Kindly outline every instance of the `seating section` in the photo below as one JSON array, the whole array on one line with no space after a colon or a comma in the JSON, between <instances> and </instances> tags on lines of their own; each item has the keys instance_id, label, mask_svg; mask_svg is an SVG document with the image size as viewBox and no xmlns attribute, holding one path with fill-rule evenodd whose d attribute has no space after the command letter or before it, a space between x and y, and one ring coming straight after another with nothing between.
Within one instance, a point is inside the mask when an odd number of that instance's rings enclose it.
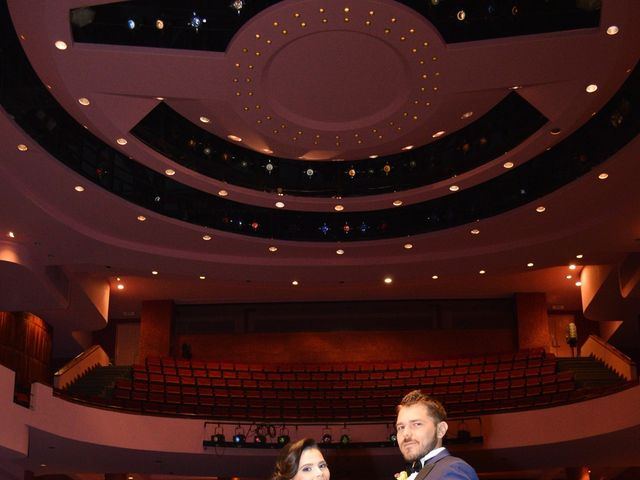
<instances>
[{"instance_id":1,"label":"seating section","mask_svg":"<svg viewBox=\"0 0 640 480\"><path fill-rule=\"evenodd\" d=\"M534 349L515 353L469 358L381 363L313 364L253 364L218 362L149 357L144 365L134 365L131 379L117 381L113 397L108 401L110 405L145 413L204 416L208 418L277 421L389 421L395 417L395 407L405 393L413 389L421 389L442 400L451 416L474 415L498 411L544 407L578 399L572 372L557 372L556 357L541 350Z\"/></svg>"}]
</instances>

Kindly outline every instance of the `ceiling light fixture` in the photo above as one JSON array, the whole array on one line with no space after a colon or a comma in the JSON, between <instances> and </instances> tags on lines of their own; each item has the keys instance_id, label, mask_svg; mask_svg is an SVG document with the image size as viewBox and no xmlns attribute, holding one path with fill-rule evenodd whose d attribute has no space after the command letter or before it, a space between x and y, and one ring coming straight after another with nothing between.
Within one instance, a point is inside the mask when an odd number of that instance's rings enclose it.
<instances>
[{"instance_id":1,"label":"ceiling light fixture","mask_svg":"<svg viewBox=\"0 0 640 480\"><path fill-rule=\"evenodd\" d=\"M139 215L138 217L137 215L137 220L141 222L143 222L147 220L147 218L143 215Z\"/></svg>"},{"instance_id":2,"label":"ceiling light fixture","mask_svg":"<svg viewBox=\"0 0 640 480\"><path fill-rule=\"evenodd\" d=\"M344 206L339 204L337 205L335 205L334 208L335 211L342 211L344 210Z\"/></svg>"},{"instance_id":3,"label":"ceiling light fixture","mask_svg":"<svg viewBox=\"0 0 640 480\"><path fill-rule=\"evenodd\" d=\"M206 276L204 275L200 275L199 278L201 280L205 280L206 278Z\"/></svg>"},{"instance_id":4,"label":"ceiling light fixture","mask_svg":"<svg viewBox=\"0 0 640 480\"><path fill-rule=\"evenodd\" d=\"M532 266L533 268L534 264L533 262L529 262L528 264L527 262L527 267L531 268Z\"/></svg>"},{"instance_id":5,"label":"ceiling light fixture","mask_svg":"<svg viewBox=\"0 0 640 480\"><path fill-rule=\"evenodd\" d=\"M211 120L208 117L204 116L200 116L199 119L202 123L206 123L204 124L210 123Z\"/></svg>"},{"instance_id":6,"label":"ceiling light fixture","mask_svg":"<svg viewBox=\"0 0 640 480\"><path fill-rule=\"evenodd\" d=\"M596 84L589 84L585 89L587 93L593 93L597 91L598 87Z\"/></svg>"},{"instance_id":7,"label":"ceiling light fixture","mask_svg":"<svg viewBox=\"0 0 640 480\"><path fill-rule=\"evenodd\" d=\"M436 280L440 277L437 275L433 275L431 278L435 280Z\"/></svg>"},{"instance_id":8,"label":"ceiling light fixture","mask_svg":"<svg viewBox=\"0 0 640 480\"><path fill-rule=\"evenodd\" d=\"M409 243L405 243L403 246L404 249L409 250L413 248L413 244Z\"/></svg>"},{"instance_id":9,"label":"ceiling light fixture","mask_svg":"<svg viewBox=\"0 0 640 480\"><path fill-rule=\"evenodd\" d=\"M377 154L373 154L368 156L370 157L368 158L373 159L378 158L378 155Z\"/></svg>"},{"instance_id":10,"label":"ceiling light fixture","mask_svg":"<svg viewBox=\"0 0 640 480\"><path fill-rule=\"evenodd\" d=\"M24 144L18 144L17 147L18 150L22 152L24 152L28 151L28 146Z\"/></svg>"},{"instance_id":11,"label":"ceiling light fixture","mask_svg":"<svg viewBox=\"0 0 640 480\"><path fill-rule=\"evenodd\" d=\"M175 170L171 169L166 169L165 172L166 175L171 176L175 175Z\"/></svg>"},{"instance_id":12,"label":"ceiling light fixture","mask_svg":"<svg viewBox=\"0 0 640 480\"><path fill-rule=\"evenodd\" d=\"M85 97L82 97L78 99L78 101L81 105L85 106L89 106L91 102L90 101L89 99Z\"/></svg>"},{"instance_id":13,"label":"ceiling light fixture","mask_svg":"<svg viewBox=\"0 0 640 480\"><path fill-rule=\"evenodd\" d=\"M566 279L572 279L572 275L566 275Z\"/></svg>"},{"instance_id":14,"label":"ceiling light fixture","mask_svg":"<svg viewBox=\"0 0 640 480\"><path fill-rule=\"evenodd\" d=\"M278 251L278 247L274 246L269 246L268 249L268 251L273 253L274 252Z\"/></svg>"},{"instance_id":15,"label":"ceiling light fixture","mask_svg":"<svg viewBox=\"0 0 640 480\"><path fill-rule=\"evenodd\" d=\"M543 206L539 206L536 208L536 212L541 213L543 213L546 209L547 208Z\"/></svg>"},{"instance_id":16,"label":"ceiling light fixture","mask_svg":"<svg viewBox=\"0 0 640 480\"><path fill-rule=\"evenodd\" d=\"M393 201L392 205L398 207L403 205L403 201L398 199L398 200Z\"/></svg>"},{"instance_id":17,"label":"ceiling light fixture","mask_svg":"<svg viewBox=\"0 0 640 480\"><path fill-rule=\"evenodd\" d=\"M128 143L127 139L123 138L118 138L116 141L118 144L123 146L127 144Z\"/></svg>"},{"instance_id":18,"label":"ceiling light fixture","mask_svg":"<svg viewBox=\"0 0 640 480\"><path fill-rule=\"evenodd\" d=\"M459 190L461 188L457 185L451 185L449 188L450 191L455 192Z\"/></svg>"},{"instance_id":19,"label":"ceiling light fixture","mask_svg":"<svg viewBox=\"0 0 640 480\"><path fill-rule=\"evenodd\" d=\"M578 267L574 264L570 264L568 268L571 270L574 270Z\"/></svg>"},{"instance_id":20,"label":"ceiling light fixture","mask_svg":"<svg viewBox=\"0 0 640 480\"><path fill-rule=\"evenodd\" d=\"M576 257L577 259L581 259L583 258L583 254L577 254Z\"/></svg>"},{"instance_id":21,"label":"ceiling light fixture","mask_svg":"<svg viewBox=\"0 0 640 480\"><path fill-rule=\"evenodd\" d=\"M336 252L337 255L342 255L346 252L342 249L337 249Z\"/></svg>"},{"instance_id":22,"label":"ceiling light fixture","mask_svg":"<svg viewBox=\"0 0 640 480\"><path fill-rule=\"evenodd\" d=\"M155 270L154 270L150 272L152 273L150 274L154 275L158 275L159 272Z\"/></svg>"},{"instance_id":23,"label":"ceiling light fixture","mask_svg":"<svg viewBox=\"0 0 640 480\"><path fill-rule=\"evenodd\" d=\"M598 175L598 179L603 180L607 179L609 175L605 172L603 172Z\"/></svg>"},{"instance_id":24,"label":"ceiling light fixture","mask_svg":"<svg viewBox=\"0 0 640 480\"><path fill-rule=\"evenodd\" d=\"M473 116L474 112L472 111L467 111L461 115L461 119L467 119Z\"/></svg>"},{"instance_id":25,"label":"ceiling light fixture","mask_svg":"<svg viewBox=\"0 0 640 480\"><path fill-rule=\"evenodd\" d=\"M401 150L406 151L410 150L414 148L414 145L408 145L404 147L403 146Z\"/></svg>"},{"instance_id":26,"label":"ceiling light fixture","mask_svg":"<svg viewBox=\"0 0 640 480\"><path fill-rule=\"evenodd\" d=\"M508 169L510 169L514 167L514 163L510 161L506 161L508 162L503 163L503 168Z\"/></svg>"},{"instance_id":27,"label":"ceiling light fixture","mask_svg":"<svg viewBox=\"0 0 640 480\"><path fill-rule=\"evenodd\" d=\"M432 134L432 138L438 138L442 136L446 133L443 129Z\"/></svg>"},{"instance_id":28,"label":"ceiling light fixture","mask_svg":"<svg viewBox=\"0 0 640 480\"><path fill-rule=\"evenodd\" d=\"M482 275L486 274L486 271L485 270L481 270L480 269L479 274Z\"/></svg>"},{"instance_id":29,"label":"ceiling light fixture","mask_svg":"<svg viewBox=\"0 0 640 480\"><path fill-rule=\"evenodd\" d=\"M211 235L207 234L204 234L202 237L203 240L208 241L212 239Z\"/></svg>"},{"instance_id":30,"label":"ceiling light fixture","mask_svg":"<svg viewBox=\"0 0 640 480\"><path fill-rule=\"evenodd\" d=\"M81 185L76 185L74 188L75 191L80 192L84 192L85 190L85 188Z\"/></svg>"},{"instance_id":31,"label":"ceiling light fixture","mask_svg":"<svg viewBox=\"0 0 640 480\"><path fill-rule=\"evenodd\" d=\"M477 229L473 229L469 232L474 235L478 235L480 232L480 230L476 228Z\"/></svg>"},{"instance_id":32,"label":"ceiling light fixture","mask_svg":"<svg viewBox=\"0 0 640 480\"><path fill-rule=\"evenodd\" d=\"M13 231L9 231L7 235L10 238L15 238L15 233Z\"/></svg>"},{"instance_id":33,"label":"ceiling light fixture","mask_svg":"<svg viewBox=\"0 0 640 480\"><path fill-rule=\"evenodd\" d=\"M582 283L581 281L577 281L576 283L575 281L575 285L579 287L583 284Z\"/></svg>"},{"instance_id":34,"label":"ceiling light fixture","mask_svg":"<svg viewBox=\"0 0 640 480\"><path fill-rule=\"evenodd\" d=\"M231 140L238 142L242 142L242 138L238 136L231 134L226 137L229 138Z\"/></svg>"},{"instance_id":35,"label":"ceiling light fixture","mask_svg":"<svg viewBox=\"0 0 640 480\"><path fill-rule=\"evenodd\" d=\"M225 190L223 189L218 191L218 195L222 197L226 197L228 194L229 193Z\"/></svg>"},{"instance_id":36,"label":"ceiling light fixture","mask_svg":"<svg viewBox=\"0 0 640 480\"><path fill-rule=\"evenodd\" d=\"M298 286L299 284L300 283L296 280L293 280L292 283L293 286Z\"/></svg>"},{"instance_id":37,"label":"ceiling light fixture","mask_svg":"<svg viewBox=\"0 0 640 480\"><path fill-rule=\"evenodd\" d=\"M275 203L275 206L278 208L284 208L285 206L284 202L279 201Z\"/></svg>"},{"instance_id":38,"label":"ceiling light fixture","mask_svg":"<svg viewBox=\"0 0 640 480\"><path fill-rule=\"evenodd\" d=\"M54 44L57 49L61 50L65 50L68 48L67 43L61 40L57 40Z\"/></svg>"},{"instance_id":39,"label":"ceiling light fixture","mask_svg":"<svg viewBox=\"0 0 640 480\"><path fill-rule=\"evenodd\" d=\"M124 285L122 284L118 284L117 287L118 290L122 290L124 289Z\"/></svg>"},{"instance_id":40,"label":"ceiling light fixture","mask_svg":"<svg viewBox=\"0 0 640 480\"><path fill-rule=\"evenodd\" d=\"M607 35L613 36L619 33L619 27L615 25L612 25L608 27L606 31Z\"/></svg>"},{"instance_id":41,"label":"ceiling light fixture","mask_svg":"<svg viewBox=\"0 0 640 480\"><path fill-rule=\"evenodd\" d=\"M384 279L384 283L387 284L391 284L393 281L394 280L390 277L385 277Z\"/></svg>"}]
</instances>

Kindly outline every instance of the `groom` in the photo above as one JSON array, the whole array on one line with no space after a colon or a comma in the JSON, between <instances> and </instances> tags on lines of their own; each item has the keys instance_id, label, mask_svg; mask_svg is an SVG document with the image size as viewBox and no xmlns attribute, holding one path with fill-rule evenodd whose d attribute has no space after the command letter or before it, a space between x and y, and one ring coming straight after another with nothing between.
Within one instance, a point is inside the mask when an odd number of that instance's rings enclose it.
<instances>
[{"instance_id":1,"label":"groom","mask_svg":"<svg viewBox=\"0 0 640 480\"><path fill-rule=\"evenodd\" d=\"M472 467L462 459L452 456L446 448L442 447L443 439L447 431L446 412L441 403L418 390L414 390L406 395L397 407L397 420L396 424L398 445L405 461L412 465L413 473L408 476L408 480L478 480L478 476Z\"/></svg>"}]
</instances>

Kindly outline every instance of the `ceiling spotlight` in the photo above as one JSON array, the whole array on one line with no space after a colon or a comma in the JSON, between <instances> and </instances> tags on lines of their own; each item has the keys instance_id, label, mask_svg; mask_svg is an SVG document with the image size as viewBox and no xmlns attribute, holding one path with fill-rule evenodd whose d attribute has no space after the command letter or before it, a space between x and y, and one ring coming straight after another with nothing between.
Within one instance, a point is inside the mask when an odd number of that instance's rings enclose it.
<instances>
[{"instance_id":1,"label":"ceiling spotlight","mask_svg":"<svg viewBox=\"0 0 640 480\"><path fill-rule=\"evenodd\" d=\"M299 284L300 283L296 280L293 280L292 283L293 286L298 286Z\"/></svg>"},{"instance_id":2,"label":"ceiling spotlight","mask_svg":"<svg viewBox=\"0 0 640 480\"><path fill-rule=\"evenodd\" d=\"M346 252L342 249L337 249L336 252L337 255L342 255Z\"/></svg>"},{"instance_id":3,"label":"ceiling spotlight","mask_svg":"<svg viewBox=\"0 0 640 480\"><path fill-rule=\"evenodd\" d=\"M609 175L605 172L603 172L598 175L598 179L603 180L607 179Z\"/></svg>"},{"instance_id":4,"label":"ceiling spotlight","mask_svg":"<svg viewBox=\"0 0 640 480\"><path fill-rule=\"evenodd\" d=\"M116 141L118 144L123 146L127 144L129 142L124 138L118 138Z\"/></svg>"},{"instance_id":5,"label":"ceiling spotlight","mask_svg":"<svg viewBox=\"0 0 640 480\"><path fill-rule=\"evenodd\" d=\"M457 185L451 185L449 188L450 191L454 192L458 191L460 187Z\"/></svg>"},{"instance_id":6,"label":"ceiling spotlight","mask_svg":"<svg viewBox=\"0 0 640 480\"><path fill-rule=\"evenodd\" d=\"M10 238L15 238L15 233L13 231L9 231L7 235Z\"/></svg>"},{"instance_id":7,"label":"ceiling spotlight","mask_svg":"<svg viewBox=\"0 0 640 480\"><path fill-rule=\"evenodd\" d=\"M187 25L194 29L198 34L199 28L201 28L207 21L207 19L202 17L198 16L196 12L194 11L190 20Z\"/></svg>"},{"instance_id":8,"label":"ceiling spotlight","mask_svg":"<svg viewBox=\"0 0 640 480\"><path fill-rule=\"evenodd\" d=\"M440 130L442 131L438 131L432 134L432 138L438 138L442 136L446 133L444 130Z\"/></svg>"},{"instance_id":9,"label":"ceiling spotlight","mask_svg":"<svg viewBox=\"0 0 640 480\"><path fill-rule=\"evenodd\" d=\"M461 119L467 119L473 116L474 112L472 111L467 111L461 115Z\"/></svg>"},{"instance_id":10,"label":"ceiling spotlight","mask_svg":"<svg viewBox=\"0 0 640 480\"><path fill-rule=\"evenodd\" d=\"M466 17L466 14L464 10L459 10L456 15L456 18L460 21L464 21Z\"/></svg>"},{"instance_id":11,"label":"ceiling spotlight","mask_svg":"<svg viewBox=\"0 0 640 480\"><path fill-rule=\"evenodd\" d=\"M514 167L514 163L510 161L503 163L503 167L506 169L510 169Z\"/></svg>"},{"instance_id":12,"label":"ceiling spotlight","mask_svg":"<svg viewBox=\"0 0 640 480\"><path fill-rule=\"evenodd\" d=\"M278 208L284 208L285 206L284 202L279 201L275 203L275 206Z\"/></svg>"},{"instance_id":13,"label":"ceiling spotlight","mask_svg":"<svg viewBox=\"0 0 640 480\"><path fill-rule=\"evenodd\" d=\"M436 280L440 277L438 275L434 275L433 274L432 279Z\"/></svg>"},{"instance_id":14,"label":"ceiling spotlight","mask_svg":"<svg viewBox=\"0 0 640 480\"><path fill-rule=\"evenodd\" d=\"M568 274L570 275L566 275L566 279L572 279L572 275Z\"/></svg>"},{"instance_id":15,"label":"ceiling spotlight","mask_svg":"<svg viewBox=\"0 0 640 480\"><path fill-rule=\"evenodd\" d=\"M208 241L212 239L211 235L207 234L204 234L202 237L203 240Z\"/></svg>"},{"instance_id":16,"label":"ceiling spotlight","mask_svg":"<svg viewBox=\"0 0 640 480\"><path fill-rule=\"evenodd\" d=\"M542 213L547 209L543 206L539 206L536 208L536 212L541 213Z\"/></svg>"},{"instance_id":17,"label":"ceiling spotlight","mask_svg":"<svg viewBox=\"0 0 640 480\"><path fill-rule=\"evenodd\" d=\"M616 35L619 31L619 27L615 25L612 25L607 28L606 33L611 36Z\"/></svg>"},{"instance_id":18,"label":"ceiling spotlight","mask_svg":"<svg viewBox=\"0 0 640 480\"><path fill-rule=\"evenodd\" d=\"M127 28L130 30L134 30L136 27L136 23L134 19L128 19L127 22Z\"/></svg>"},{"instance_id":19,"label":"ceiling spotlight","mask_svg":"<svg viewBox=\"0 0 640 480\"><path fill-rule=\"evenodd\" d=\"M167 169L166 168L165 173L168 176L172 176L176 174L175 170L171 169Z\"/></svg>"},{"instance_id":20,"label":"ceiling spotlight","mask_svg":"<svg viewBox=\"0 0 640 480\"><path fill-rule=\"evenodd\" d=\"M200 275L199 278L201 280L205 280L206 278L206 276L204 275Z\"/></svg>"},{"instance_id":21,"label":"ceiling spotlight","mask_svg":"<svg viewBox=\"0 0 640 480\"><path fill-rule=\"evenodd\" d=\"M74 190L78 192L82 192L86 190L85 189L84 187L80 185L76 185L74 188Z\"/></svg>"},{"instance_id":22,"label":"ceiling spotlight","mask_svg":"<svg viewBox=\"0 0 640 480\"><path fill-rule=\"evenodd\" d=\"M57 49L61 50L65 50L68 48L67 43L61 40L59 40L54 43L54 44Z\"/></svg>"},{"instance_id":23,"label":"ceiling spotlight","mask_svg":"<svg viewBox=\"0 0 640 480\"><path fill-rule=\"evenodd\" d=\"M581 281L577 281L576 283L575 281L575 285L579 287L580 285L581 287L582 283Z\"/></svg>"},{"instance_id":24,"label":"ceiling spotlight","mask_svg":"<svg viewBox=\"0 0 640 480\"><path fill-rule=\"evenodd\" d=\"M278 251L278 247L274 246L269 246L268 249L268 251L273 253L274 252Z\"/></svg>"},{"instance_id":25,"label":"ceiling spotlight","mask_svg":"<svg viewBox=\"0 0 640 480\"><path fill-rule=\"evenodd\" d=\"M138 217L137 215L137 220L141 222L143 222L147 220L147 218L143 215L139 215Z\"/></svg>"},{"instance_id":26,"label":"ceiling spotlight","mask_svg":"<svg viewBox=\"0 0 640 480\"><path fill-rule=\"evenodd\" d=\"M481 270L478 272L481 276L482 275L486 274L486 271L485 270Z\"/></svg>"},{"instance_id":27,"label":"ceiling spotlight","mask_svg":"<svg viewBox=\"0 0 640 480\"><path fill-rule=\"evenodd\" d=\"M577 254L576 257L577 259L581 259L583 258L583 254Z\"/></svg>"},{"instance_id":28,"label":"ceiling spotlight","mask_svg":"<svg viewBox=\"0 0 640 480\"><path fill-rule=\"evenodd\" d=\"M595 84L591 84L587 86L585 90L586 90L587 93L594 93L596 90L597 92L598 86Z\"/></svg>"},{"instance_id":29,"label":"ceiling spotlight","mask_svg":"<svg viewBox=\"0 0 640 480\"><path fill-rule=\"evenodd\" d=\"M223 189L218 191L218 195L222 197L226 197L228 194L229 193L225 190Z\"/></svg>"},{"instance_id":30,"label":"ceiling spotlight","mask_svg":"<svg viewBox=\"0 0 640 480\"><path fill-rule=\"evenodd\" d=\"M404 147L403 146L401 150L406 151L410 150L414 148L414 145L408 145Z\"/></svg>"},{"instance_id":31,"label":"ceiling spotlight","mask_svg":"<svg viewBox=\"0 0 640 480\"><path fill-rule=\"evenodd\" d=\"M204 116L200 116L199 119L202 123L210 123L211 120L208 117Z\"/></svg>"},{"instance_id":32,"label":"ceiling spotlight","mask_svg":"<svg viewBox=\"0 0 640 480\"><path fill-rule=\"evenodd\" d=\"M305 171L305 172L308 177L312 177L314 174L314 170L310 168Z\"/></svg>"},{"instance_id":33,"label":"ceiling spotlight","mask_svg":"<svg viewBox=\"0 0 640 480\"><path fill-rule=\"evenodd\" d=\"M384 283L387 284L391 284L393 281L394 280L390 277L385 277L384 279Z\"/></svg>"},{"instance_id":34,"label":"ceiling spotlight","mask_svg":"<svg viewBox=\"0 0 640 480\"><path fill-rule=\"evenodd\" d=\"M18 150L22 152L24 152L28 151L28 146L24 144L18 144L17 147Z\"/></svg>"},{"instance_id":35,"label":"ceiling spotlight","mask_svg":"<svg viewBox=\"0 0 640 480\"><path fill-rule=\"evenodd\" d=\"M403 201L401 200L394 200L392 204L397 207L403 205Z\"/></svg>"},{"instance_id":36,"label":"ceiling spotlight","mask_svg":"<svg viewBox=\"0 0 640 480\"><path fill-rule=\"evenodd\" d=\"M404 249L409 250L413 248L413 245L410 243L405 243L403 246Z\"/></svg>"},{"instance_id":37,"label":"ceiling spotlight","mask_svg":"<svg viewBox=\"0 0 640 480\"><path fill-rule=\"evenodd\" d=\"M571 270L574 270L578 267L574 264L570 264L568 268Z\"/></svg>"},{"instance_id":38,"label":"ceiling spotlight","mask_svg":"<svg viewBox=\"0 0 640 480\"><path fill-rule=\"evenodd\" d=\"M236 11L238 15L240 14L244 6L244 0L233 0L230 6L232 9Z\"/></svg>"},{"instance_id":39,"label":"ceiling spotlight","mask_svg":"<svg viewBox=\"0 0 640 480\"><path fill-rule=\"evenodd\" d=\"M154 270L150 272L152 273L150 274L154 275L158 275L159 272L155 270Z\"/></svg>"},{"instance_id":40,"label":"ceiling spotlight","mask_svg":"<svg viewBox=\"0 0 640 480\"><path fill-rule=\"evenodd\" d=\"M480 230L476 228L477 229L473 229L469 232L474 235L478 235L480 232Z\"/></svg>"},{"instance_id":41,"label":"ceiling spotlight","mask_svg":"<svg viewBox=\"0 0 640 480\"><path fill-rule=\"evenodd\" d=\"M78 101L81 105L86 106L90 105L90 101L89 99L85 97L82 97L78 99Z\"/></svg>"},{"instance_id":42,"label":"ceiling spotlight","mask_svg":"<svg viewBox=\"0 0 640 480\"><path fill-rule=\"evenodd\" d=\"M377 154L373 154L368 156L370 157L368 158L373 159L378 158L378 155Z\"/></svg>"},{"instance_id":43,"label":"ceiling spotlight","mask_svg":"<svg viewBox=\"0 0 640 480\"><path fill-rule=\"evenodd\" d=\"M124 289L124 285L122 284L118 284L117 287L118 290L122 290Z\"/></svg>"},{"instance_id":44,"label":"ceiling spotlight","mask_svg":"<svg viewBox=\"0 0 640 480\"><path fill-rule=\"evenodd\" d=\"M226 137L229 138L231 140L238 142L242 142L242 138L238 136L231 134Z\"/></svg>"},{"instance_id":45,"label":"ceiling spotlight","mask_svg":"<svg viewBox=\"0 0 640 480\"><path fill-rule=\"evenodd\" d=\"M335 212L336 211L342 211L344 210L344 206L340 204L336 205L334 207Z\"/></svg>"},{"instance_id":46,"label":"ceiling spotlight","mask_svg":"<svg viewBox=\"0 0 640 480\"><path fill-rule=\"evenodd\" d=\"M256 434L254 438L254 443L257 444L266 444L267 440L265 435L263 434Z\"/></svg>"},{"instance_id":47,"label":"ceiling spotlight","mask_svg":"<svg viewBox=\"0 0 640 480\"><path fill-rule=\"evenodd\" d=\"M528 264L527 262L527 267L531 268L532 267L534 266L534 263L530 262Z\"/></svg>"},{"instance_id":48,"label":"ceiling spotlight","mask_svg":"<svg viewBox=\"0 0 640 480\"><path fill-rule=\"evenodd\" d=\"M158 19L155 21L155 25L156 29L161 30L164 28L164 22L162 19Z\"/></svg>"}]
</instances>

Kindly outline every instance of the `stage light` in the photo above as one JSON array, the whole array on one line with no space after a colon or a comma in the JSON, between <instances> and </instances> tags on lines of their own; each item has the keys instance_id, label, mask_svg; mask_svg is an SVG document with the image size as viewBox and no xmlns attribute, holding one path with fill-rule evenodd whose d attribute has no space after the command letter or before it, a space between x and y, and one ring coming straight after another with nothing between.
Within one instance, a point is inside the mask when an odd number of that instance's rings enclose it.
<instances>
[{"instance_id":1,"label":"stage light","mask_svg":"<svg viewBox=\"0 0 640 480\"><path fill-rule=\"evenodd\" d=\"M395 446L397 446L397 434L395 433L391 433L389 436L389 441Z\"/></svg>"},{"instance_id":2,"label":"stage light","mask_svg":"<svg viewBox=\"0 0 640 480\"><path fill-rule=\"evenodd\" d=\"M217 433L211 436L211 442L215 445L219 445L224 443L225 441L225 437L223 433Z\"/></svg>"},{"instance_id":3,"label":"stage light","mask_svg":"<svg viewBox=\"0 0 640 480\"><path fill-rule=\"evenodd\" d=\"M280 445L285 445L289 443L290 442L290 438L289 435L283 434L282 434L277 437L277 443Z\"/></svg>"},{"instance_id":4,"label":"stage light","mask_svg":"<svg viewBox=\"0 0 640 480\"><path fill-rule=\"evenodd\" d=\"M332 437L331 433L327 432L325 432L322 436L322 443L327 444L331 443L332 441Z\"/></svg>"},{"instance_id":5,"label":"stage light","mask_svg":"<svg viewBox=\"0 0 640 480\"><path fill-rule=\"evenodd\" d=\"M244 434L240 433L236 433L233 437L233 443L237 445L238 446L244 445L246 442L246 438Z\"/></svg>"},{"instance_id":6,"label":"stage light","mask_svg":"<svg viewBox=\"0 0 640 480\"><path fill-rule=\"evenodd\" d=\"M266 441L266 436L262 434L256 434L254 438L254 443L257 444L266 444L267 440Z\"/></svg>"},{"instance_id":7,"label":"stage light","mask_svg":"<svg viewBox=\"0 0 640 480\"><path fill-rule=\"evenodd\" d=\"M342 434L340 438L340 444L342 445L346 445L350 443L350 437L346 434Z\"/></svg>"}]
</instances>

